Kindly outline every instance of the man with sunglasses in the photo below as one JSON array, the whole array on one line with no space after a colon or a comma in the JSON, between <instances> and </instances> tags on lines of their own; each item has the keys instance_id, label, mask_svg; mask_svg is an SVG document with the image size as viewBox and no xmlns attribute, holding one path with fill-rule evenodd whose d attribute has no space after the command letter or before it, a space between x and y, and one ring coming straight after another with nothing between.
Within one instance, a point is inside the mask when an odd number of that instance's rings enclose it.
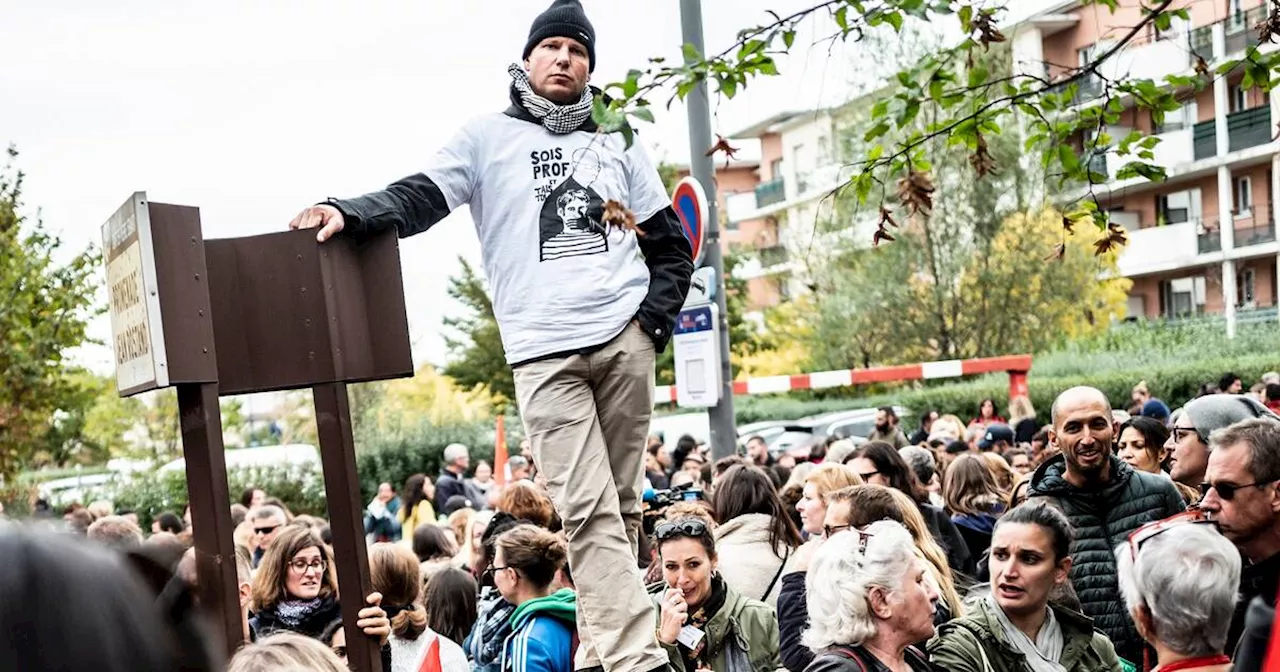
<instances>
[{"instance_id":1,"label":"man with sunglasses","mask_svg":"<svg viewBox=\"0 0 1280 672\"><path fill-rule=\"evenodd\" d=\"M254 530L254 538L256 547L253 552L252 563L253 567L257 568L280 528L287 524L285 512L276 506L268 505L253 510L250 515L251 520Z\"/></svg>"},{"instance_id":2,"label":"man with sunglasses","mask_svg":"<svg viewBox=\"0 0 1280 672\"><path fill-rule=\"evenodd\" d=\"M1225 537L1232 541L1246 560L1241 575L1238 603L1228 635L1227 651L1233 650L1240 638L1249 604L1257 595L1272 601L1280 588L1280 423L1268 416L1244 421L1214 432L1210 437L1210 450L1205 480L1200 486L1202 497L1200 508L1214 520Z\"/></svg>"}]
</instances>

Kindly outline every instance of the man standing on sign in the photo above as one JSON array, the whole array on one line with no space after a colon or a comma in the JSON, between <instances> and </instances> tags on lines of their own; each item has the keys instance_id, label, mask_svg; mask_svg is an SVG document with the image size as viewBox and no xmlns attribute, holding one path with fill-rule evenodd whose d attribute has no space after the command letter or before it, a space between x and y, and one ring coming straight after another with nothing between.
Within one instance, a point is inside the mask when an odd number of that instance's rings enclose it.
<instances>
[{"instance_id":1,"label":"man standing on sign","mask_svg":"<svg viewBox=\"0 0 1280 672\"><path fill-rule=\"evenodd\" d=\"M689 287L693 267L690 248L654 165L638 143L627 148L621 134L598 134L590 115L594 92L587 84L595 63L596 35L578 0L557 0L533 22L523 53L523 66L511 64L511 105L505 112L482 115L466 123L421 173L401 179L384 190L349 200L333 200L305 209L289 224L293 228L318 228L321 243L339 232L360 236L394 227L402 238L426 230L462 204L469 204L481 244L484 266L508 362L513 368L519 405L533 451L569 538L569 557L578 591L579 653L575 668L636 671L667 670L667 655L656 641L654 609L644 590L635 558L640 530L644 448L652 406L655 352L664 350ZM606 222L605 203L614 200L634 214L636 226Z\"/></svg>"}]
</instances>

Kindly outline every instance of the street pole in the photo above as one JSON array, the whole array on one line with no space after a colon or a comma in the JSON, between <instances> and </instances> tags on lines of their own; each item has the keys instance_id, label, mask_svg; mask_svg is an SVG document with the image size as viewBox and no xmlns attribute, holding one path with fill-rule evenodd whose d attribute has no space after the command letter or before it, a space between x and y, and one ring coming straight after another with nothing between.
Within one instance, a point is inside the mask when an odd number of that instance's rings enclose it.
<instances>
[{"instance_id":1,"label":"street pole","mask_svg":"<svg viewBox=\"0 0 1280 672\"><path fill-rule=\"evenodd\" d=\"M705 224L704 264L713 268L715 277L715 302L718 309L719 345L721 364L721 387L719 403L709 409L712 454L715 459L735 455L737 451L736 430L732 389L733 376L730 352L723 263L720 242L716 188L714 177L713 158L705 154L712 145L709 99L706 81L702 80L686 97L689 125L691 175L701 183L707 199L708 220ZM683 43L694 45L698 54L704 53L701 5L700 0L680 0Z\"/></svg>"}]
</instances>

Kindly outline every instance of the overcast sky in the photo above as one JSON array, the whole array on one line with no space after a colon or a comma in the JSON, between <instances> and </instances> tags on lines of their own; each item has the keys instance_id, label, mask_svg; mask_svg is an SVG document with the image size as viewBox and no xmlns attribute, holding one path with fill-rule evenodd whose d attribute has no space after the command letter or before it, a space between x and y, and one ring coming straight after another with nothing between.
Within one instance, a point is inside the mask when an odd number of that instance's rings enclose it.
<instances>
[{"instance_id":1,"label":"overcast sky","mask_svg":"<svg viewBox=\"0 0 1280 672\"><path fill-rule=\"evenodd\" d=\"M417 170L467 117L506 107L507 65L519 58L531 20L550 3L540 0L366 0L222 0L213 3L184 0L0 0L0 143L15 143L26 178L26 213L36 212L76 250L99 239L101 223L136 189L156 201L200 206L205 237L242 236L281 230L300 208L328 196L357 196ZM859 70L867 67L853 46L796 50L779 64L783 76L757 81L731 101L714 102L713 130L727 134L781 110L812 108L845 100ZM441 317L459 312L444 292L461 256L478 262L479 246L465 207L426 233L402 242L404 276L416 364L444 362ZM584 0L598 38L595 84L603 85L659 55L678 60L682 43L677 0L625 3L612 0ZM806 0L707 0L703 3L708 52L725 48L739 29L766 21L765 8L785 14L812 4ZM678 103L640 136L658 158L685 162L689 154L685 109ZM78 352L78 359L107 374L111 355L104 347ZM1045 3L1041 0L1015 0L1020 13ZM110 325L99 319L91 333L105 340ZM797 47L813 39L801 34Z\"/></svg>"}]
</instances>

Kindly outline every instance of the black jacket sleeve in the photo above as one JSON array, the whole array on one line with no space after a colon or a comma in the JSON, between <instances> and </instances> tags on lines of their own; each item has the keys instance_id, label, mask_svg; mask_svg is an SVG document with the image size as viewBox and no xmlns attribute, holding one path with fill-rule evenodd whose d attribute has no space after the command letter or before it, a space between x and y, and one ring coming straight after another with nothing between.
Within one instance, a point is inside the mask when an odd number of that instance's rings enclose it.
<instances>
[{"instance_id":1,"label":"black jacket sleeve","mask_svg":"<svg viewBox=\"0 0 1280 672\"><path fill-rule=\"evenodd\" d=\"M650 272L650 282L648 294L640 306L636 316L641 326L653 341L658 352L665 350L677 317L689 290L693 270L692 251L673 208L669 206L638 225L644 235L638 237L639 246Z\"/></svg>"},{"instance_id":2,"label":"black jacket sleeve","mask_svg":"<svg viewBox=\"0 0 1280 672\"><path fill-rule=\"evenodd\" d=\"M801 643L802 634L808 626L807 597L805 582L806 572L792 572L783 576L777 603L777 611L779 631L780 658L785 668L791 672L803 672L814 659L813 653Z\"/></svg>"},{"instance_id":3,"label":"black jacket sleeve","mask_svg":"<svg viewBox=\"0 0 1280 672\"><path fill-rule=\"evenodd\" d=\"M422 172L404 178L390 185L386 189L350 199L329 199L326 203L335 207L342 212L345 222L344 233L361 238L393 227L401 238L425 231L448 215L450 210L444 195L437 185Z\"/></svg>"}]
</instances>

